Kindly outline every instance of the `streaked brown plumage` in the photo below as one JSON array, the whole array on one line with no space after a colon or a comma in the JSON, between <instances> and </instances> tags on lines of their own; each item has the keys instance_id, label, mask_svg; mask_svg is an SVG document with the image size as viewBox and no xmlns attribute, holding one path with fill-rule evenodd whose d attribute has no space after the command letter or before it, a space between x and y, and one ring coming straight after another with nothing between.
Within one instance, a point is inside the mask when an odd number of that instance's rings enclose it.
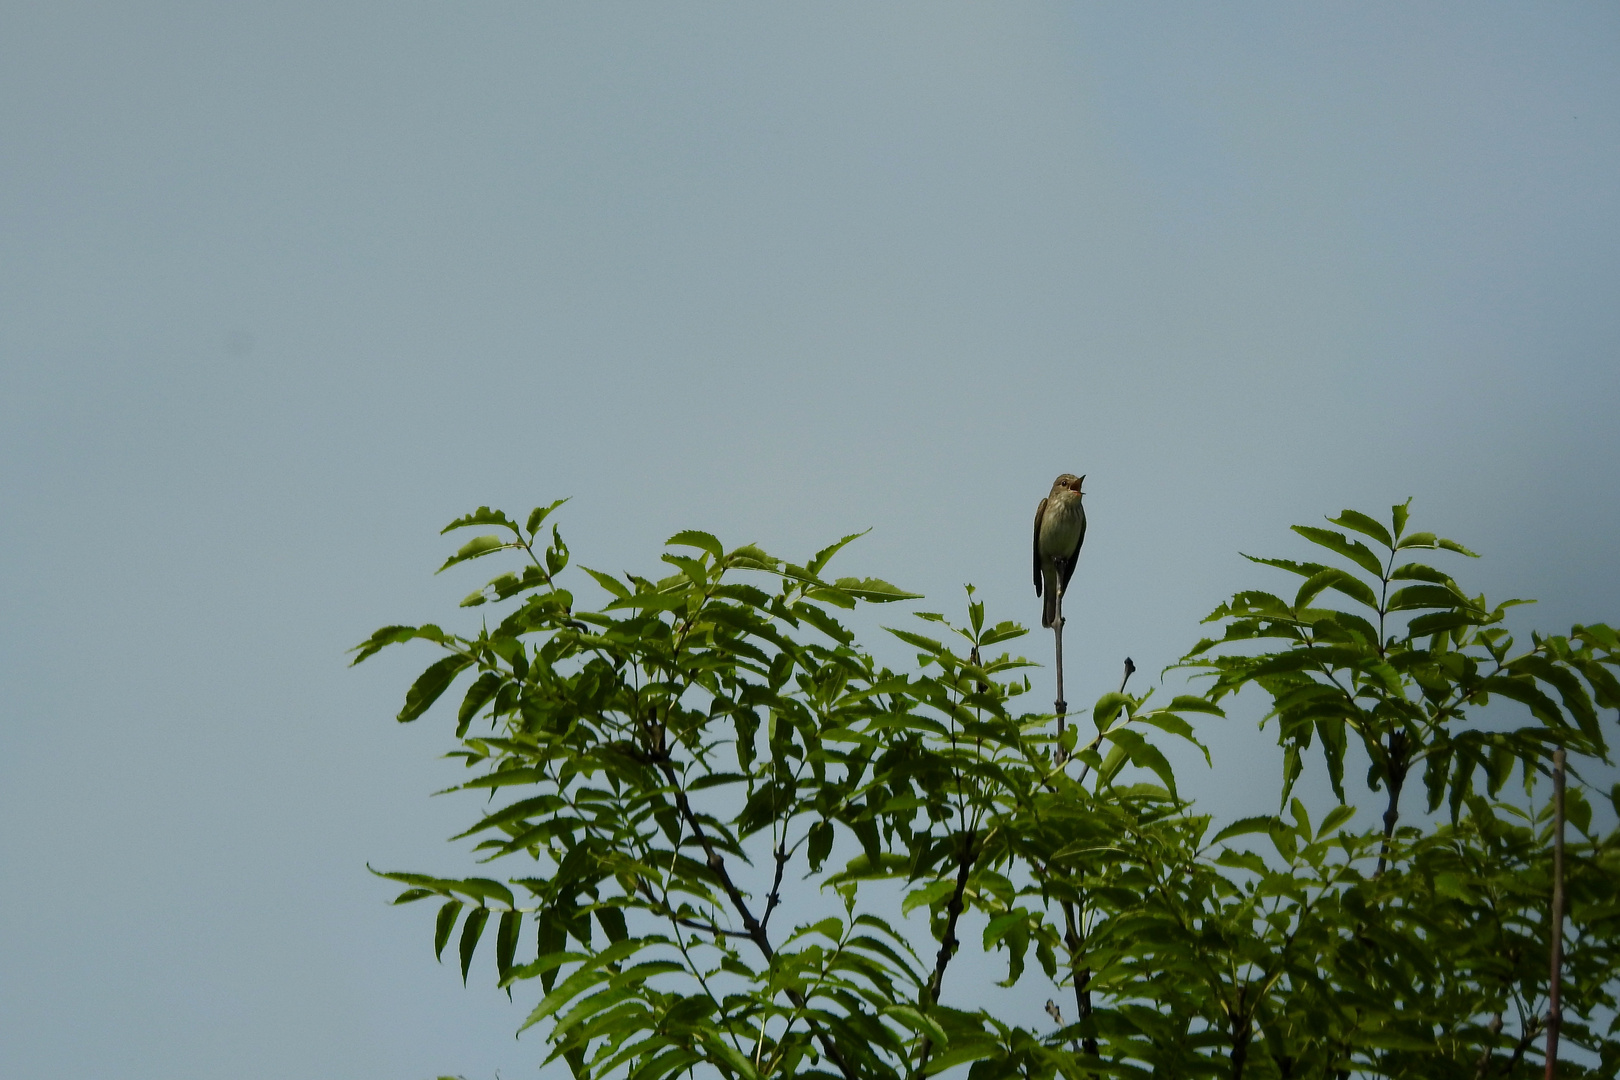
<instances>
[{"instance_id":1,"label":"streaked brown plumage","mask_svg":"<svg viewBox=\"0 0 1620 1080\"><path fill-rule=\"evenodd\" d=\"M1071 578L1087 530L1081 487L1084 477L1066 473L1056 479L1048 496L1040 501L1035 515L1033 545L1035 590L1038 597L1044 597L1042 627L1051 628L1057 620L1059 597L1064 593Z\"/></svg>"}]
</instances>

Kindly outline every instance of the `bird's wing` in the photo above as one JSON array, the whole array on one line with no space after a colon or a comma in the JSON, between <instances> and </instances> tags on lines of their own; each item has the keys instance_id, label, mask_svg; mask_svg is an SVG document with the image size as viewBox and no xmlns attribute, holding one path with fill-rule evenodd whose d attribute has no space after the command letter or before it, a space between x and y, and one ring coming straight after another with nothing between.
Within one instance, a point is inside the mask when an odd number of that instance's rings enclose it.
<instances>
[{"instance_id":1,"label":"bird's wing","mask_svg":"<svg viewBox=\"0 0 1620 1080\"><path fill-rule=\"evenodd\" d=\"M1066 558L1059 561L1060 565L1059 572L1062 591L1066 593L1067 588L1078 560L1078 555L1084 541L1086 526L1086 519L1081 506L1079 535L1072 553Z\"/></svg>"},{"instance_id":2,"label":"bird's wing","mask_svg":"<svg viewBox=\"0 0 1620 1080\"><path fill-rule=\"evenodd\" d=\"M1036 596L1041 596L1043 588L1042 562L1040 548L1040 538L1042 521L1048 500L1044 497L1038 504L1034 520L1033 543L1033 573Z\"/></svg>"}]
</instances>

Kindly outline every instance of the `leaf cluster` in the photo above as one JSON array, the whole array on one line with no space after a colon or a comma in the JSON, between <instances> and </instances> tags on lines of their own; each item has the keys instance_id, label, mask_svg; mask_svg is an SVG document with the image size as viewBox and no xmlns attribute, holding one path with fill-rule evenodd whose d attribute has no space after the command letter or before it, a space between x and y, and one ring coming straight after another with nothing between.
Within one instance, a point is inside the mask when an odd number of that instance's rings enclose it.
<instances>
[{"instance_id":1,"label":"leaf cluster","mask_svg":"<svg viewBox=\"0 0 1620 1080\"><path fill-rule=\"evenodd\" d=\"M656 1079L699 1068L726 1076L920 1077L967 1065L972 1080L1009 1076L1512 1076L1529 1067L1546 987L1547 815L1497 798L1516 765L1529 781L1556 745L1596 762L1607 753L1596 711L1617 706L1614 632L1589 626L1515 654L1495 608L1398 552L1462 547L1404 527L1402 506L1391 530L1349 510L1334 523L1384 545L1386 556L1339 532L1300 529L1354 568L1258 559L1306 578L1293 600L1242 593L1211 616L1226 629L1183 661L1211 674L1209 691L1158 705L1122 686L1097 700L1086 745L1073 725L1056 739L1050 714L1016 711L1031 664L1005 650L1025 629L989 619L970 587L965 623L927 612L889 632L916 652L910 671L881 666L840 619L858 605L916 598L886 582L826 574L848 536L799 565L692 530L669 539L661 578L576 568L556 526L543 533L555 503L518 522L486 507L449 525L499 528L462 546L440 569L503 552L519 561L462 602L500 610L474 634L452 634L435 625L385 627L355 649L357 663L394 643L426 641L441 653L410 686L399 720L415 721L456 690L456 752L485 808L461 835L485 861L522 866L502 879L382 873L406 887L395 902L435 901L435 955L455 941L463 979L489 937L500 986L536 997L528 1019L575 1076ZM1202 746L1194 724L1221 721L1225 699L1252 683L1270 694L1287 760L1281 814L1218 826L1180 796L1164 739ZM1591 831L1590 806L1576 793L1570 816L1585 837L1569 850L1572 924L1565 1036L1611 1065L1617 965L1616 838ZM1312 745L1321 745L1337 792L1351 735L1374 757L1369 783L1397 797L1408 770L1423 765L1432 809L1450 801L1449 823L1355 832L1349 803L1314 823L1290 790ZM980 949L1005 956L1007 986L1040 979L1053 989L1046 1017L1004 1017L958 1004L980 995L947 979L971 925ZM1531 722L1506 733L1469 723L1491 694L1527 706ZM571 589L589 579L603 599L581 605ZM1360 606L1348 611L1318 605L1329 589Z\"/></svg>"}]
</instances>

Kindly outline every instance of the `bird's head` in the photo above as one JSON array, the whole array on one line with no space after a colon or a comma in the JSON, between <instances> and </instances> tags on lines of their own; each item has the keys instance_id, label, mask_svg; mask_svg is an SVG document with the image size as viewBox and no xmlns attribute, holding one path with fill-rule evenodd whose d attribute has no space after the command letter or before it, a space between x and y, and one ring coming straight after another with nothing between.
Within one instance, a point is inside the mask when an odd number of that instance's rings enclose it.
<instances>
[{"instance_id":1,"label":"bird's head","mask_svg":"<svg viewBox=\"0 0 1620 1080\"><path fill-rule=\"evenodd\" d=\"M1055 495L1061 491L1066 491L1082 495L1082 485L1085 477L1064 473L1059 476L1054 482L1051 494Z\"/></svg>"}]
</instances>

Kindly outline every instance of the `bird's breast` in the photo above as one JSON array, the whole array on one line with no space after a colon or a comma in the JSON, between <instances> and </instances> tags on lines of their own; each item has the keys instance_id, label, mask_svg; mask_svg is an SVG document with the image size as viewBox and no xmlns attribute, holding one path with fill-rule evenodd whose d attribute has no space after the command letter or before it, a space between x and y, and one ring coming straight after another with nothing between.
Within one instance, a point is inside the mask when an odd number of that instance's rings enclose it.
<instances>
[{"instance_id":1,"label":"bird's breast","mask_svg":"<svg viewBox=\"0 0 1620 1080\"><path fill-rule=\"evenodd\" d=\"M1069 493L1062 493L1049 498L1041 523L1040 546L1043 555L1051 557L1067 557L1072 556L1080 540L1084 522L1084 511L1079 497Z\"/></svg>"}]
</instances>

